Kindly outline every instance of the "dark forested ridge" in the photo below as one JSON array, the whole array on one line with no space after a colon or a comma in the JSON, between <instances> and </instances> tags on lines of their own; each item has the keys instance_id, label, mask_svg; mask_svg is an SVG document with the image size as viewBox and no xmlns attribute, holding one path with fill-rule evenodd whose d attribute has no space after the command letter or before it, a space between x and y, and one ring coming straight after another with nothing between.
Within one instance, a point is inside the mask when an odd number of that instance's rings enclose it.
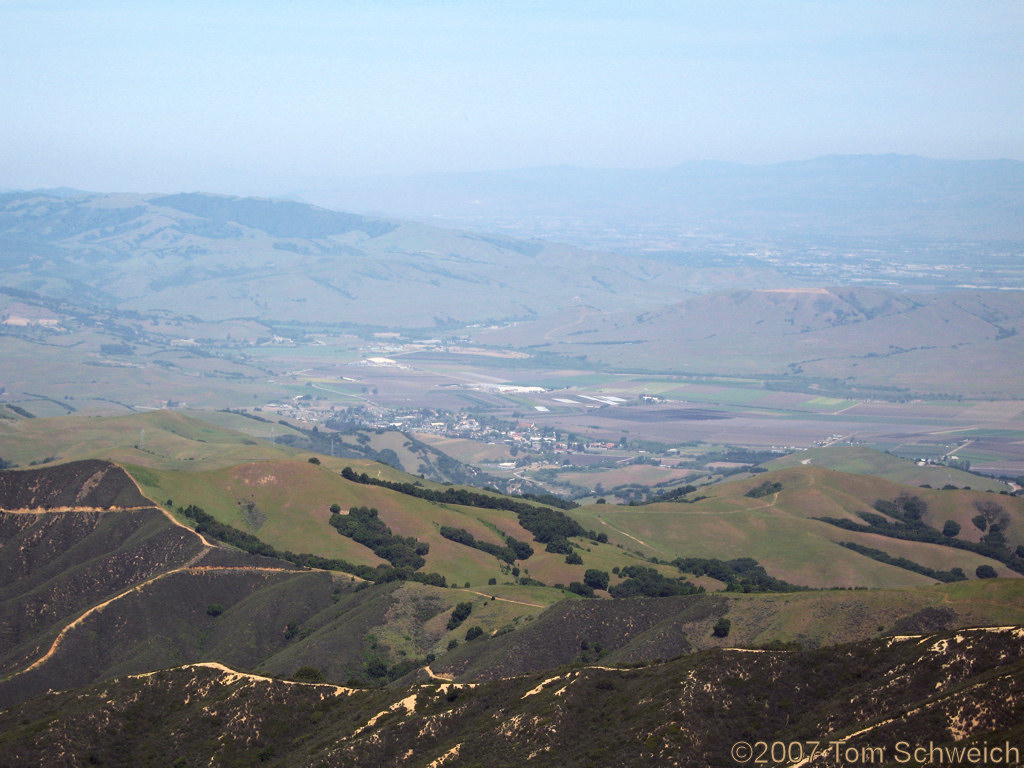
<instances>
[{"instance_id":1,"label":"dark forested ridge","mask_svg":"<svg viewBox=\"0 0 1024 768\"><path fill-rule=\"evenodd\" d=\"M386 690L358 690L249 677L209 666L187 666L65 693L51 693L0 713L0 747L8 767L58 764L59 758L77 764L150 766L191 765L213 759L223 765L332 766L524 765L565 766L734 765L744 749L783 750L783 759L766 764L837 765L837 749L882 757L892 765L921 746L945 750L987 748L994 765L1017 765L1024 728L1024 635L1019 630L999 629L886 639L811 651L709 651L646 667L626 669L584 667L475 685L430 680Z\"/></svg>"}]
</instances>

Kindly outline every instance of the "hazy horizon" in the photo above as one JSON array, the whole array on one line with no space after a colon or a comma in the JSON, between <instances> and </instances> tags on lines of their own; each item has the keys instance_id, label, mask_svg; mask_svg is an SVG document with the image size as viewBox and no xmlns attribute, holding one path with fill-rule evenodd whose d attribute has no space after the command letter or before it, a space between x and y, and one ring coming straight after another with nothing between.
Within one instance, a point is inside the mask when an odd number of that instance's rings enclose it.
<instances>
[{"instance_id":1,"label":"hazy horizon","mask_svg":"<svg viewBox=\"0 0 1024 768\"><path fill-rule=\"evenodd\" d=\"M1024 13L1019 3L999 0L968 5L959 2L839 3L767 0L737 4L640 2L470 3L459 0L396 0L366 4L301 0L286 7L268 2L132 2L121 0L28 2L15 0L0 7L0 64L10 76L2 94L0 187L150 192L201 191L264 196L285 195L359 177L568 166L588 168L661 168L700 159L761 165L833 155L895 153L937 158L1023 160Z\"/></svg>"}]
</instances>

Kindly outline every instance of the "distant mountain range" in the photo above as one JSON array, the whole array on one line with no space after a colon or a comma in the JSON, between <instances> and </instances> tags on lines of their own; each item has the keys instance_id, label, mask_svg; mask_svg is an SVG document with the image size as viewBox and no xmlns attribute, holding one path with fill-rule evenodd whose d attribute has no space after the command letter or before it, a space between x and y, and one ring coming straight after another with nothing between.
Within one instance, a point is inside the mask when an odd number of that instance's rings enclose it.
<instances>
[{"instance_id":1,"label":"distant mountain range","mask_svg":"<svg viewBox=\"0 0 1024 768\"><path fill-rule=\"evenodd\" d=\"M681 267L630 257L607 258L567 246L434 228L414 223L342 213L295 202L189 194L169 195L67 195L25 191L0 195L0 287L102 307L142 311L163 310L215 320L234 318L397 327L434 327L535 317L574 304L650 307L663 303L693 284L694 276Z\"/></svg>"},{"instance_id":2,"label":"distant mountain range","mask_svg":"<svg viewBox=\"0 0 1024 768\"><path fill-rule=\"evenodd\" d=\"M942 161L896 155L836 157L767 166L696 162L662 170L599 170L559 168L366 180L316 194L319 202L353 211L387 210L387 216L344 213L299 202L193 194L155 195L79 193L69 189L0 194L0 287L124 311L168 310L209 320L246 319L391 327L443 328L539 318L573 306L644 311L669 304L694 291L833 285L893 285L913 287L1020 287L1019 249L1024 240L1024 163L1013 161ZM428 219L464 229L444 229L393 217Z\"/></svg>"}]
</instances>

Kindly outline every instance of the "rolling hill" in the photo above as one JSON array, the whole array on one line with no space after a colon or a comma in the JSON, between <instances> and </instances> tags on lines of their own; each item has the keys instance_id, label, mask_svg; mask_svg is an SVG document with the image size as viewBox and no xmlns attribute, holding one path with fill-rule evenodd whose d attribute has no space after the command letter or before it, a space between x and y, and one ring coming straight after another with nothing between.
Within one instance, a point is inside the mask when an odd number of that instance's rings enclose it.
<instances>
[{"instance_id":1,"label":"rolling hill","mask_svg":"<svg viewBox=\"0 0 1024 768\"><path fill-rule=\"evenodd\" d=\"M140 313L165 312L212 321L254 320L267 324L292 322L357 326L439 328L540 316L565 302L653 307L679 293L689 280L684 269L636 258L607 258L570 247L439 229L420 224L341 213L293 202L186 194L161 196L84 194L72 197L36 192L0 194L0 265L3 269L2 286L7 290L75 302L80 306Z\"/></svg>"},{"instance_id":2,"label":"rolling hill","mask_svg":"<svg viewBox=\"0 0 1024 768\"><path fill-rule=\"evenodd\" d=\"M567 313L563 318L519 324L514 327L478 332L478 338L496 345L524 346L568 357L578 355L614 369L768 377L780 388L815 386L871 394L872 388L907 394L935 393L988 398L1018 398L1024 374L1020 365L1024 324L1024 305L1018 292L953 291L937 293L903 293L877 288L812 288L716 292L686 299L671 306L642 313L609 310Z\"/></svg>"},{"instance_id":3,"label":"rolling hill","mask_svg":"<svg viewBox=\"0 0 1024 768\"><path fill-rule=\"evenodd\" d=\"M864 474L882 478L903 485L927 486L931 488L941 488L946 485L996 491L1005 490L1005 484L998 481L947 466L926 464L865 447L848 445L835 445L822 448L816 448L780 457L765 463L764 468L771 470L810 464L828 469L854 474Z\"/></svg>"}]
</instances>

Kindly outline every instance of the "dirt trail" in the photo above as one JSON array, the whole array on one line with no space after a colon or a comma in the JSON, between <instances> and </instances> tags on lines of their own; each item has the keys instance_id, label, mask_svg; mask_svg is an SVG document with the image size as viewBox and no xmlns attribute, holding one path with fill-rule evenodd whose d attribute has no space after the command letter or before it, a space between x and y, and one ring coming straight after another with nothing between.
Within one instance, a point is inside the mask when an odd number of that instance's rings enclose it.
<instances>
[{"instance_id":1,"label":"dirt trail","mask_svg":"<svg viewBox=\"0 0 1024 768\"><path fill-rule=\"evenodd\" d=\"M238 679L293 685L310 686L320 688L329 688L337 695L355 693L358 689L351 688L325 683L314 683L286 680L265 676L241 672L232 669L218 662L199 662L186 666L208 668L220 671L230 676L229 682Z\"/></svg>"},{"instance_id":2,"label":"dirt trail","mask_svg":"<svg viewBox=\"0 0 1024 768\"><path fill-rule=\"evenodd\" d=\"M0 508L0 511L13 514L32 515L41 515L49 513L69 513L94 512L98 513L139 511L156 507L153 505L151 506L123 507L99 507L77 506L41 507L9 509L4 509Z\"/></svg>"},{"instance_id":3,"label":"dirt trail","mask_svg":"<svg viewBox=\"0 0 1024 768\"><path fill-rule=\"evenodd\" d=\"M216 571L244 571L255 572L300 573L289 569L254 566L205 566L193 567L195 563L208 553L209 549L204 549L183 565L156 575L125 590L102 602L92 606L75 619L63 627L45 654L23 670L12 674L11 677L27 672L40 666L54 655L70 631L82 623L85 619L114 602L134 593L159 580L180 573L202 573Z\"/></svg>"},{"instance_id":4,"label":"dirt trail","mask_svg":"<svg viewBox=\"0 0 1024 768\"><path fill-rule=\"evenodd\" d=\"M424 667L424 670L431 679L438 680L445 682L453 682L454 678L450 676L441 675L434 673L429 665Z\"/></svg>"},{"instance_id":5,"label":"dirt trail","mask_svg":"<svg viewBox=\"0 0 1024 768\"><path fill-rule=\"evenodd\" d=\"M40 666L53 656L68 633L92 614L100 611L108 605L166 576L186 570L187 566L183 566L154 576L108 599L89 608L77 618L68 624L60 631L48 650L45 654L22 671L27 672Z\"/></svg>"},{"instance_id":6,"label":"dirt trail","mask_svg":"<svg viewBox=\"0 0 1024 768\"><path fill-rule=\"evenodd\" d=\"M644 546L649 546L647 543L634 536L631 535L612 525L603 519L602 518L598 518L602 524L631 539Z\"/></svg>"},{"instance_id":7,"label":"dirt trail","mask_svg":"<svg viewBox=\"0 0 1024 768\"><path fill-rule=\"evenodd\" d=\"M461 591L480 596L500 601L540 608L545 608L545 605L515 600L491 595L470 589L460 588Z\"/></svg>"},{"instance_id":8,"label":"dirt trail","mask_svg":"<svg viewBox=\"0 0 1024 768\"><path fill-rule=\"evenodd\" d=\"M263 566L201 566L197 565L209 552L220 547L177 519L168 511L154 503L150 506L128 507L61 507L32 509L2 510L16 514L40 515L53 512L73 513L78 512L125 512L157 509L174 525L181 528L198 537L202 545L201 550L181 565L162 572L129 587L107 599L90 607L62 628L45 654L24 669L7 676L12 678L41 666L55 654L68 634L90 616L101 611L112 603L136 592L159 580L180 573L206 573L214 571L296 573L301 571L277 567ZM141 496L148 499L134 478L121 467L126 476L130 478Z\"/></svg>"}]
</instances>

